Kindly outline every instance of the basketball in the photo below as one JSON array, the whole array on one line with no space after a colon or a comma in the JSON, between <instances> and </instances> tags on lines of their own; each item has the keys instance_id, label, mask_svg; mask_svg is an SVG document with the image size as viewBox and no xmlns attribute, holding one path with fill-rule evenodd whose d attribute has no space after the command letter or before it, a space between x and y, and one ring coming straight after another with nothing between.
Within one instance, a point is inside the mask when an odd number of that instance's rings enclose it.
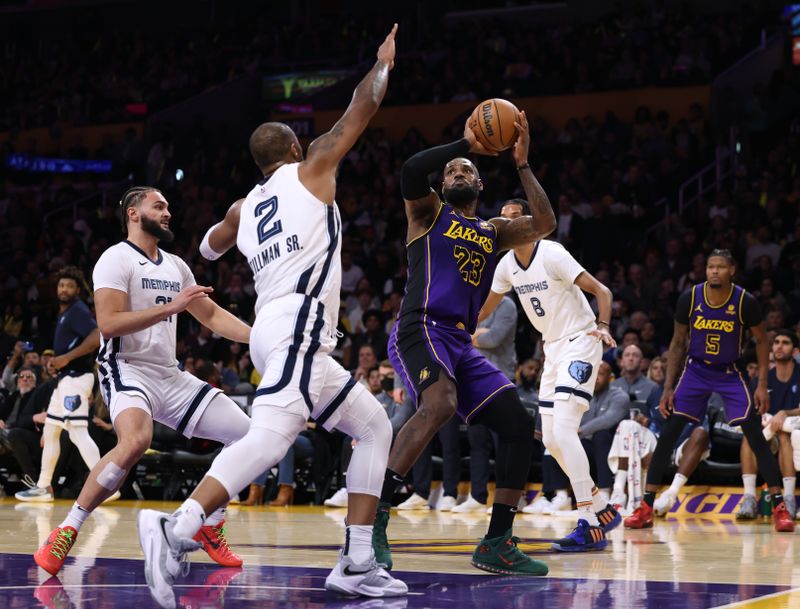
<instances>
[{"instance_id":1,"label":"basketball","mask_svg":"<svg viewBox=\"0 0 800 609\"><path fill-rule=\"evenodd\" d=\"M519 115L519 111L515 105L505 99L495 98L483 101L475 108L469 120L469 125L475 133L479 142L488 150L492 152L499 152L510 148L516 140L517 132L514 124Z\"/></svg>"}]
</instances>

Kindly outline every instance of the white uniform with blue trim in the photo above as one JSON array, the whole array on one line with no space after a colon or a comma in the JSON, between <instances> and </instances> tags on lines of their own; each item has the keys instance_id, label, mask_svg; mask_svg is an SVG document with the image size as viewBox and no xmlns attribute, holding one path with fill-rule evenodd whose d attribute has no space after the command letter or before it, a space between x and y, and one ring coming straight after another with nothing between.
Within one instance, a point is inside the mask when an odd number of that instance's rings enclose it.
<instances>
[{"instance_id":1,"label":"white uniform with blue trim","mask_svg":"<svg viewBox=\"0 0 800 609\"><path fill-rule=\"evenodd\" d=\"M252 363L263 376L253 404L286 408L290 405L329 429L333 428L350 406L348 397L356 398L363 388L329 354L335 348L341 285L341 219L336 204L329 205L319 200L306 189L298 178L298 163L282 166L252 189L241 206L237 245L253 272L257 296L255 321L250 342Z\"/></svg>"},{"instance_id":2,"label":"white uniform with blue trim","mask_svg":"<svg viewBox=\"0 0 800 609\"><path fill-rule=\"evenodd\" d=\"M97 360L102 394L109 410L112 422L121 411L131 406L131 400L125 400L124 395L137 396L144 398L154 419L191 438L196 425L209 403L220 391L187 372L180 370L176 357L176 319L171 317L145 329L128 335L107 339L103 337ZM158 249L158 260L151 260L140 248L128 241L123 241L105 250L93 269L94 290L110 288L127 293L130 311L144 310L158 304L169 302L185 288L197 284L188 266L181 258Z\"/></svg>"},{"instance_id":3,"label":"white uniform with blue trim","mask_svg":"<svg viewBox=\"0 0 800 609\"><path fill-rule=\"evenodd\" d=\"M503 294L514 289L531 323L543 335L545 360L540 386L540 408L552 407L555 399L568 399L571 394L586 407L593 394L598 368L602 358L602 343L586 333L596 328L595 316L585 296L574 282L584 269L560 243L548 240L540 240L535 247L533 257L527 266L521 265L512 250L497 264L491 291Z\"/></svg>"}]
</instances>

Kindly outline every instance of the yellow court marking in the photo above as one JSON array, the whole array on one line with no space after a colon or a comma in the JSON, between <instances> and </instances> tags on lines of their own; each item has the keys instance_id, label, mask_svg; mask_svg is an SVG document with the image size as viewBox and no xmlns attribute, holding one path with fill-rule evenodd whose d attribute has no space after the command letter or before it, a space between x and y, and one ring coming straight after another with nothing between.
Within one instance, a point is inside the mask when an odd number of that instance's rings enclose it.
<instances>
[{"instance_id":1,"label":"yellow court marking","mask_svg":"<svg viewBox=\"0 0 800 609\"><path fill-rule=\"evenodd\" d=\"M766 595L757 598L740 601L716 607L712 609L731 609L735 608L748 609L796 609L800 607L800 588L791 589Z\"/></svg>"}]
</instances>

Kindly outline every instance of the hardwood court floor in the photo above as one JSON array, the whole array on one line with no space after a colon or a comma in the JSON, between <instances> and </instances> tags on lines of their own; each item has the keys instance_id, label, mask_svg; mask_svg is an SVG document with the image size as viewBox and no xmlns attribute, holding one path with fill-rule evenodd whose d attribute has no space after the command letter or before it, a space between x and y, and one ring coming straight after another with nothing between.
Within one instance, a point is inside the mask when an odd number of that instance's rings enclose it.
<instances>
[{"instance_id":1,"label":"hardwood court floor","mask_svg":"<svg viewBox=\"0 0 800 609\"><path fill-rule=\"evenodd\" d=\"M489 517L484 514L463 515L434 512L392 512L389 529L395 556L395 574L409 583L410 596L397 599L346 599L324 591L324 578L335 562L343 534L344 510L318 507L240 508L233 506L226 524L230 543L245 559L244 569L219 569L201 552L194 553L192 572L175 587L179 607L197 609L290 608L407 609L534 608L611 608L800 607L800 542L794 534L776 534L768 523L738 524L730 518L660 520L650 531L613 531L606 551L573 555L550 553L548 541L568 533L574 520L569 516L518 516L515 529L524 550L549 564L551 571L546 578L517 578L490 576L471 567L469 557L478 539L485 533ZM23 504L4 498L0 506L0 608L104 609L156 607L146 587L135 525L137 509L144 507L172 511L178 504L121 501L97 510L86 523L65 566L56 579L37 568L30 555L66 513L72 502L60 501L53 504Z\"/></svg>"}]
</instances>

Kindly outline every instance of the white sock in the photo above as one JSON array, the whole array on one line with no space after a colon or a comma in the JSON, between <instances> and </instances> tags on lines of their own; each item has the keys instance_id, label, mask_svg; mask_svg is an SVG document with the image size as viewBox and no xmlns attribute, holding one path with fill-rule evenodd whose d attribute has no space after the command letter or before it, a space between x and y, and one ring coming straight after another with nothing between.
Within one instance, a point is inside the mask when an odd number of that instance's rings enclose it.
<instances>
[{"instance_id":1,"label":"white sock","mask_svg":"<svg viewBox=\"0 0 800 609\"><path fill-rule=\"evenodd\" d=\"M200 529L205 519L204 511L201 505L194 499L188 498L173 515L178 519L172 532L178 537L191 539Z\"/></svg>"},{"instance_id":2,"label":"white sock","mask_svg":"<svg viewBox=\"0 0 800 609\"><path fill-rule=\"evenodd\" d=\"M674 477L671 485L667 492L677 495L678 494L687 481L687 477L677 472Z\"/></svg>"},{"instance_id":3,"label":"white sock","mask_svg":"<svg viewBox=\"0 0 800 609\"><path fill-rule=\"evenodd\" d=\"M364 564L370 559L372 552L372 536L373 526L361 525L350 525L346 527L346 538L344 554L350 557L355 564Z\"/></svg>"},{"instance_id":4,"label":"white sock","mask_svg":"<svg viewBox=\"0 0 800 609\"><path fill-rule=\"evenodd\" d=\"M627 479L627 470L619 469L616 474L614 483L613 492L614 495L619 494L626 495Z\"/></svg>"},{"instance_id":5,"label":"white sock","mask_svg":"<svg viewBox=\"0 0 800 609\"><path fill-rule=\"evenodd\" d=\"M63 522L61 523L60 528L68 526L72 527L79 532L83 524L90 514L92 512L85 510L76 503L72 507Z\"/></svg>"},{"instance_id":6,"label":"white sock","mask_svg":"<svg viewBox=\"0 0 800 609\"><path fill-rule=\"evenodd\" d=\"M569 495L567 489L558 489L556 492L556 497L559 497L569 499Z\"/></svg>"},{"instance_id":7,"label":"white sock","mask_svg":"<svg viewBox=\"0 0 800 609\"><path fill-rule=\"evenodd\" d=\"M203 525L208 526L218 526L225 519L226 513L226 506L219 508L206 518Z\"/></svg>"},{"instance_id":8,"label":"white sock","mask_svg":"<svg viewBox=\"0 0 800 609\"><path fill-rule=\"evenodd\" d=\"M592 486L592 509L594 512L598 512L602 510L607 506L608 502L606 493L605 498L602 493L596 486Z\"/></svg>"},{"instance_id":9,"label":"white sock","mask_svg":"<svg viewBox=\"0 0 800 609\"><path fill-rule=\"evenodd\" d=\"M795 477L783 477L783 493L784 497L790 496L794 496L795 491L796 479Z\"/></svg>"},{"instance_id":10,"label":"white sock","mask_svg":"<svg viewBox=\"0 0 800 609\"><path fill-rule=\"evenodd\" d=\"M756 474L743 474L742 477L744 489L744 494L749 495L756 496Z\"/></svg>"}]
</instances>

